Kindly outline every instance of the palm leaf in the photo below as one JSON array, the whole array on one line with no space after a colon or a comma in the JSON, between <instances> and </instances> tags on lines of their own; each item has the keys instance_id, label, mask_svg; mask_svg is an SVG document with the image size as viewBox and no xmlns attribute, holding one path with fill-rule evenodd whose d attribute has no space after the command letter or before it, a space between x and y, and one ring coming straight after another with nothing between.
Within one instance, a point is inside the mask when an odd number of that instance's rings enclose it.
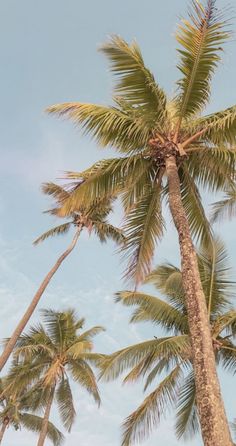
<instances>
[{"instance_id":1,"label":"palm leaf","mask_svg":"<svg viewBox=\"0 0 236 446\"><path fill-rule=\"evenodd\" d=\"M85 360L79 359L77 360L70 360L68 366L69 370L72 375L74 380L87 390L93 397L95 401L98 405L99 406L101 401L97 385L95 376L91 368L87 363Z\"/></svg>"},{"instance_id":2,"label":"palm leaf","mask_svg":"<svg viewBox=\"0 0 236 446\"><path fill-rule=\"evenodd\" d=\"M67 233L68 233L69 230L72 223L70 222L68 222L55 227L47 231L37 238L33 243L35 245L39 244L40 243L50 237L53 237L59 235L63 235Z\"/></svg>"},{"instance_id":3,"label":"palm leaf","mask_svg":"<svg viewBox=\"0 0 236 446\"><path fill-rule=\"evenodd\" d=\"M226 191L223 200L221 200L217 202L212 205L212 216L211 220L214 224L214 222L223 220L225 217L230 219L236 216L236 189L234 188L233 188Z\"/></svg>"},{"instance_id":4,"label":"palm leaf","mask_svg":"<svg viewBox=\"0 0 236 446\"><path fill-rule=\"evenodd\" d=\"M69 382L67 378L63 378L59 384L56 391L56 398L58 406L60 416L63 424L66 429L70 432L72 426L75 420L76 413L73 402L73 398Z\"/></svg>"},{"instance_id":5,"label":"palm leaf","mask_svg":"<svg viewBox=\"0 0 236 446\"><path fill-rule=\"evenodd\" d=\"M40 417L32 414L26 413L21 413L19 419L20 417L20 422L22 426L33 432L37 433L41 432L43 419ZM47 437L51 440L54 446L59 446L63 443L64 439L64 437L62 433L50 422L49 421L48 426Z\"/></svg>"},{"instance_id":6,"label":"palm leaf","mask_svg":"<svg viewBox=\"0 0 236 446\"><path fill-rule=\"evenodd\" d=\"M121 229L117 228L105 221L94 221L93 219L93 229L95 233L99 238L100 242L106 242L110 239L117 243L118 244L124 244L125 242L125 237Z\"/></svg>"},{"instance_id":7,"label":"palm leaf","mask_svg":"<svg viewBox=\"0 0 236 446\"><path fill-rule=\"evenodd\" d=\"M185 383L181 386L180 391L178 398L177 412L176 429L176 434L178 438L184 437L185 439L190 438L199 431L199 421L197 412L196 401L196 393L194 377L193 372L189 372L191 373L185 378Z\"/></svg>"},{"instance_id":8,"label":"palm leaf","mask_svg":"<svg viewBox=\"0 0 236 446\"><path fill-rule=\"evenodd\" d=\"M181 369L178 365L159 385L151 394L149 394L135 412L128 416L123 425L123 431L122 446L128 446L134 442L138 441L139 442L147 438L155 426L159 423L160 419L164 414L168 408L175 405L178 394L179 385L182 379L182 373Z\"/></svg>"},{"instance_id":9,"label":"palm leaf","mask_svg":"<svg viewBox=\"0 0 236 446\"><path fill-rule=\"evenodd\" d=\"M183 77L178 82L179 93L177 99L177 106L180 119L189 117L201 111L208 102L210 94L210 84L212 76L220 59L219 53L223 49L219 46L229 37L229 33L225 31L225 23L220 12L216 9L215 0L208 0L205 9L200 1L194 0L192 3L192 8L189 14L189 20L183 20L179 26L176 38L181 47L178 51L180 56L180 62L178 67Z\"/></svg>"}]
</instances>

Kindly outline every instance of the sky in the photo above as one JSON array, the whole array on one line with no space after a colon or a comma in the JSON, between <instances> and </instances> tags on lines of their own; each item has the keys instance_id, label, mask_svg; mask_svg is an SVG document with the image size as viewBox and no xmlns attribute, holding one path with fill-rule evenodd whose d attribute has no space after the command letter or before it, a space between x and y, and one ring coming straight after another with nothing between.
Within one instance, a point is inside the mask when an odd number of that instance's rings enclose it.
<instances>
[{"instance_id":1,"label":"sky","mask_svg":"<svg viewBox=\"0 0 236 446\"><path fill-rule=\"evenodd\" d=\"M175 37L176 23L187 8L187 0L118 0L86 0L42 0L38 2L30 0L1 0L0 5L0 74L1 78L0 103L0 259L1 338L9 336L44 276L70 241L72 234L55 240L48 241L36 248L32 246L32 241L56 222L41 212L48 208L49 202L41 193L40 186L43 181L54 181L62 176L65 170L82 170L97 160L112 155L112 150L102 151L89 138L84 136L70 123L47 116L44 110L48 105L68 101L80 101L107 104L111 95L112 81L108 71L107 63L97 49L112 34L118 34L128 40L136 39L141 47L146 64L154 73L158 81L170 95L174 93L178 73L175 67L178 60ZM101 246L95 238L83 234L76 249L57 274L45 293L38 309L48 307L59 310L74 307L80 316L86 317L87 326L102 325L108 330L99 336L96 345L96 351L111 352L125 346L154 336L153 327L128 325L130 311L113 302L114 293L127 287L121 279L124 267L113 243ZM65 444L87 446L118 446L120 442L120 423L143 400L142 383L123 387L119 381L101 385L102 407L98 410L89 396L78 387L73 387L78 416ZM226 108L236 102L235 78L236 66L235 50L236 44L233 40L227 46L222 63L213 82L213 96L208 111ZM177 446L183 443L175 438L172 418L170 414L143 444L147 446L162 445ZM154 264L167 260L178 264L179 256L175 231L170 222L167 235L157 251ZM231 256L231 265L236 263L236 244L235 221L219 227ZM37 438L23 430L17 434L9 428L5 438L5 446L19 445L29 446L36 444ZM227 411L230 421L236 414L235 402L231 399L233 379L221 373L220 377ZM187 446L202 446L200 437L183 444ZM119 225L121 216L118 209L111 220ZM229 4L228 0L218 0L218 5L223 8ZM58 413L53 409L53 420L59 426ZM32 321L37 321L41 314L37 311ZM235 19L231 25L235 29Z\"/></svg>"}]
</instances>

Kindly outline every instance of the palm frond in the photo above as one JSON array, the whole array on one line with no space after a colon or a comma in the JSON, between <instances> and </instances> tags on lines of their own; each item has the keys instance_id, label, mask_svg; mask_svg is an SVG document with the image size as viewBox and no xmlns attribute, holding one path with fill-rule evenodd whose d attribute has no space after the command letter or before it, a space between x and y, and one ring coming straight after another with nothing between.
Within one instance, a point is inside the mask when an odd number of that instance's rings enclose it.
<instances>
[{"instance_id":1,"label":"palm frond","mask_svg":"<svg viewBox=\"0 0 236 446\"><path fill-rule=\"evenodd\" d=\"M101 401L100 398L98 387L96 381L95 375L94 375L93 371L86 361L81 359L77 359L79 360L70 360L68 367L73 377L74 381L78 383L88 391L93 397L95 401L98 405L99 406Z\"/></svg>"},{"instance_id":2,"label":"palm frond","mask_svg":"<svg viewBox=\"0 0 236 446\"><path fill-rule=\"evenodd\" d=\"M215 5L215 0L208 0L205 7L197 0L193 0L188 20L183 18L177 32L176 38L181 47L178 50L180 57L180 62L178 66L181 73L182 77L177 83L179 91L177 98L177 106L180 119L189 117L201 111L208 102L210 94L210 82L217 65L221 59L219 54L222 50L221 45L225 40L229 38L230 33L225 30L225 22L221 14L217 9Z\"/></svg>"},{"instance_id":3,"label":"palm frond","mask_svg":"<svg viewBox=\"0 0 236 446\"><path fill-rule=\"evenodd\" d=\"M231 219L236 216L236 188L233 188L226 191L225 190L225 195L223 199L217 202L212 205L212 215L211 220L213 224L217 221L221 221L225 218Z\"/></svg>"},{"instance_id":4,"label":"palm frond","mask_svg":"<svg viewBox=\"0 0 236 446\"><path fill-rule=\"evenodd\" d=\"M27 413L23 413L21 414L20 415L20 422L22 426L33 432L37 433L41 432L43 419L41 417L31 414ZM54 446L59 446L63 443L64 439L64 437L62 433L50 422L49 421L48 426L47 437L51 440Z\"/></svg>"},{"instance_id":5,"label":"palm frond","mask_svg":"<svg viewBox=\"0 0 236 446\"><path fill-rule=\"evenodd\" d=\"M68 233L69 230L72 223L73 222L68 222L55 227L47 231L37 238L33 243L35 245L36 245L42 242L47 239L47 238L65 234Z\"/></svg>"},{"instance_id":6,"label":"palm frond","mask_svg":"<svg viewBox=\"0 0 236 446\"><path fill-rule=\"evenodd\" d=\"M159 385L152 393L148 395L140 406L132 414L128 416L123 425L123 431L122 446L129 446L136 441L140 442L148 437L153 428L157 426L161 418L167 410L169 408L175 405L178 394L179 385L182 380L182 373L181 369L178 365Z\"/></svg>"},{"instance_id":7,"label":"palm frond","mask_svg":"<svg viewBox=\"0 0 236 446\"><path fill-rule=\"evenodd\" d=\"M151 72L147 68L144 63L140 49L135 41L129 44L119 36L112 36L109 42L105 44L101 47L101 51L107 56L110 62L112 71L118 79L115 86L115 93L134 107L141 108L144 119L154 126L162 126L166 117L166 97L164 92L157 84Z\"/></svg>"},{"instance_id":8,"label":"palm frond","mask_svg":"<svg viewBox=\"0 0 236 446\"><path fill-rule=\"evenodd\" d=\"M148 188L145 195L142 198L130 211L126 217L126 220L124 226L124 233L126 238L126 242L123 249L125 257L128 257L129 261L128 269L126 273L127 278L134 279L135 283L137 284L143 280L150 271L151 267L151 263L154 253L155 246L158 240L162 239L163 232L165 227L161 209L161 205L160 188L155 183L152 188Z\"/></svg>"},{"instance_id":9,"label":"palm frond","mask_svg":"<svg viewBox=\"0 0 236 446\"><path fill-rule=\"evenodd\" d=\"M76 413L73 402L73 398L71 388L69 382L67 378L63 378L59 384L56 390L56 398L58 406L59 412L63 425L66 429L69 433L75 420Z\"/></svg>"},{"instance_id":10,"label":"palm frond","mask_svg":"<svg viewBox=\"0 0 236 446\"><path fill-rule=\"evenodd\" d=\"M185 383L181 386L180 391L178 398L176 428L176 434L178 438L184 437L185 439L190 438L199 431L199 422L196 403L196 393L194 377L193 372L189 372L191 373L185 378Z\"/></svg>"},{"instance_id":11,"label":"palm frond","mask_svg":"<svg viewBox=\"0 0 236 446\"><path fill-rule=\"evenodd\" d=\"M114 241L116 243L122 245L125 243L125 237L122 230L112 225L105 221L97 221L93 220L93 229L95 233L99 238L99 239L102 243L106 242L110 239Z\"/></svg>"}]
</instances>

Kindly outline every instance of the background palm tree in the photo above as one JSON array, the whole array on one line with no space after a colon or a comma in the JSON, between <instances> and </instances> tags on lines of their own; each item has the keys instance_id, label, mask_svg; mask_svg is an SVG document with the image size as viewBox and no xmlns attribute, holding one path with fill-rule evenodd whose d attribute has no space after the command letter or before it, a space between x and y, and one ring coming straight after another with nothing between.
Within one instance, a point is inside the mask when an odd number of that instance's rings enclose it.
<instances>
[{"instance_id":1,"label":"background palm tree","mask_svg":"<svg viewBox=\"0 0 236 446\"><path fill-rule=\"evenodd\" d=\"M37 244L50 237L67 233L71 227L74 227L75 233L72 242L59 258L44 279L19 323L8 341L0 358L0 371L1 371L13 350L17 340L24 329L52 278L58 269L74 248L82 231L86 229L89 233L94 232L99 238L100 242L106 242L109 238L118 243L124 242L124 237L121 230L108 223L107 218L112 209L112 200L108 198L99 200L98 199L88 206L75 206L67 217L69 221L53 228L41 235L33 244ZM55 201L54 207L47 212L60 218L60 209L64 200L69 197L69 193L60 186L53 183L47 183L43 185L43 192L53 197Z\"/></svg>"},{"instance_id":2,"label":"background palm tree","mask_svg":"<svg viewBox=\"0 0 236 446\"><path fill-rule=\"evenodd\" d=\"M23 334L19 339L16 346L15 355L15 361L8 375L8 380L11 384L11 388L19 390L29 383L34 386L35 392L40 395L40 399L41 403L44 407L44 416L41 430L38 442L38 446L43 446L46 438L50 413L53 402L56 401L61 420L65 428L70 431L75 419L76 415L71 387L71 381L74 381L84 388L91 394L98 405L100 404L100 398L95 376L90 364L96 365L101 359L102 355L92 352L93 346L92 338L104 329L99 326L93 327L86 331L81 332L84 325L84 319L78 319L73 309L63 312L57 312L50 310L42 310L44 324L33 327L29 330L28 334Z\"/></svg>"},{"instance_id":3,"label":"background palm tree","mask_svg":"<svg viewBox=\"0 0 236 446\"><path fill-rule=\"evenodd\" d=\"M36 408L35 401L32 400L32 391L28 389L21 390L20 392L14 392L14 389L10 389L8 384L5 384L8 382L7 378L0 379L0 391L1 395L0 402L0 421L1 425L0 436L0 443L2 443L3 437L7 428L11 426L17 431L22 427L33 432L37 433L41 432L43 420L41 417L29 412L29 409L32 413ZM46 435L52 442L55 446L59 446L63 441L64 438L61 432L50 422L48 422Z\"/></svg>"},{"instance_id":4,"label":"background palm tree","mask_svg":"<svg viewBox=\"0 0 236 446\"><path fill-rule=\"evenodd\" d=\"M154 284L159 292L165 296L165 300L140 292L127 291L118 293L116 300L126 306L136 306L130 322L140 322L147 321L152 323L166 332L167 336L153 339L125 348L103 359L101 376L107 380L114 379L129 369L129 374L125 377L124 382L134 382L141 378L145 378L145 390L156 381L159 381L157 387L147 396L143 402L124 422L122 446L128 446L133 443L145 439L158 424L162 416L171 408L176 410L176 431L177 437L190 437L199 430L199 421L196 403L196 390L193 371L193 361L187 316L187 312L181 271L176 267L170 264L163 264L155 269L147 278L145 282ZM231 303L235 295L234 284L230 279L227 254L223 245L220 241L216 240L212 251L202 248L198 256L198 261L201 279L208 309L216 363L231 373L236 373L236 310Z\"/></svg>"},{"instance_id":5,"label":"background palm tree","mask_svg":"<svg viewBox=\"0 0 236 446\"><path fill-rule=\"evenodd\" d=\"M108 58L117 81L112 106L104 106L75 102L49 106L49 113L68 117L90 134L103 146L112 146L123 156L97 163L85 172L68 175L79 181L85 174L86 180L80 187L75 189L65 204L64 212L69 213L75 204L114 194L121 193L126 213L126 231L127 235L126 252L130 259L127 275L139 283L150 270L156 241L162 237L164 228L161 206L164 198L168 197L169 206L179 238L184 287L193 355L193 360L197 391L197 401L202 432L205 446L228 446L232 444L216 371L215 361L204 293L202 288L192 236L206 242L211 241L211 229L205 218L198 187L202 186L210 191L217 191L231 185L235 177L235 166L236 106L208 115L200 115L210 100L211 79L220 58L223 43L230 35L223 15L216 7L216 0L207 0L205 6L200 1L192 0L188 18L181 21L176 35L179 46L178 53L180 58L178 66L181 76L177 83L177 93L170 101L145 65L139 48L136 42L129 44L116 35L100 49Z\"/></svg>"}]
</instances>

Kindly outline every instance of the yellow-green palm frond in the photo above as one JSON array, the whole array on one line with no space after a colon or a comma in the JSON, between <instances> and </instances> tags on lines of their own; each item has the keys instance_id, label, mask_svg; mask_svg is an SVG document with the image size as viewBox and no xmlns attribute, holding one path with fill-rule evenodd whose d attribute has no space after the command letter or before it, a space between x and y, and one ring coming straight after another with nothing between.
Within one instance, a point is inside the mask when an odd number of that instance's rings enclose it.
<instances>
[{"instance_id":1,"label":"yellow-green palm frond","mask_svg":"<svg viewBox=\"0 0 236 446\"><path fill-rule=\"evenodd\" d=\"M121 97L126 101L133 106L141 109L144 120L145 120L151 123L156 127L162 126L166 118L166 96L164 92L157 84L150 70L145 66L140 49L137 43L134 40L130 45L120 37L115 35L111 37L110 41L106 43L101 47L101 51L108 57L111 65L111 70L116 77L115 93Z\"/></svg>"},{"instance_id":2,"label":"yellow-green palm frond","mask_svg":"<svg viewBox=\"0 0 236 446\"><path fill-rule=\"evenodd\" d=\"M75 420L76 413L73 402L73 398L71 389L68 378L63 377L56 390L56 398L58 406L59 412L60 417L64 426L69 433Z\"/></svg>"},{"instance_id":3,"label":"yellow-green palm frond","mask_svg":"<svg viewBox=\"0 0 236 446\"><path fill-rule=\"evenodd\" d=\"M211 227L209 222L205 214L204 208L202 204L200 193L195 183L189 174L188 170L186 165L183 165L179 170L180 181L181 185L181 195L183 204L188 220L190 228L191 233L194 238L202 244L209 245L212 239L213 235Z\"/></svg>"},{"instance_id":4,"label":"yellow-green palm frond","mask_svg":"<svg viewBox=\"0 0 236 446\"><path fill-rule=\"evenodd\" d=\"M213 224L217 221L222 221L225 217L229 219L231 219L236 216L236 186L225 191L225 195L224 195L223 199L217 202L212 205L212 216L211 220Z\"/></svg>"},{"instance_id":5,"label":"yellow-green palm frond","mask_svg":"<svg viewBox=\"0 0 236 446\"><path fill-rule=\"evenodd\" d=\"M234 376L236 373L236 348L235 344L228 339L227 340L223 340L221 347L218 352L217 355L217 359L220 364L224 370L233 374Z\"/></svg>"},{"instance_id":6,"label":"yellow-green palm frond","mask_svg":"<svg viewBox=\"0 0 236 446\"><path fill-rule=\"evenodd\" d=\"M179 118L187 118L201 111L208 102L210 95L210 84L212 76L220 60L221 45L229 38L230 34L226 29L226 23L221 12L218 11L215 4L215 0L208 0L205 6L197 0L193 0L191 9L188 15L188 19L182 19L178 29L176 37L180 47L178 50L180 57L180 62L178 67L183 77L177 83L179 91L177 98L177 103Z\"/></svg>"},{"instance_id":7,"label":"yellow-green palm frond","mask_svg":"<svg viewBox=\"0 0 236 446\"><path fill-rule=\"evenodd\" d=\"M165 329L184 333L188 331L188 326L186 316L171 305L164 301L156 297L140 292L123 291L123 292L116 293L116 301L119 302L126 306L137 306L144 312L144 316L145 320L149 320L155 324L160 325ZM138 320L132 318L131 323ZM137 319L140 321L140 317Z\"/></svg>"},{"instance_id":8,"label":"yellow-green palm frond","mask_svg":"<svg viewBox=\"0 0 236 446\"><path fill-rule=\"evenodd\" d=\"M122 446L129 446L136 442L140 442L149 436L153 428L157 426L161 418L169 408L176 405L176 400L178 396L179 387L183 377L181 368L177 365L171 372L159 385L152 393L147 396L143 402L132 414L128 416L123 425Z\"/></svg>"},{"instance_id":9,"label":"yellow-green palm frond","mask_svg":"<svg viewBox=\"0 0 236 446\"><path fill-rule=\"evenodd\" d=\"M221 333L225 331L229 336L236 336L236 310L229 310L229 311L219 315L214 321L212 325L212 334L214 338L217 338Z\"/></svg>"},{"instance_id":10,"label":"yellow-green palm frond","mask_svg":"<svg viewBox=\"0 0 236 446\"><path fill-rule=\"evenodd\" d=\"M95 233L99 238L100 242L108 242L106 241L110 239L112 240L118 244L123 245L125 242L125 237L122 230L118 228L117 228L105 221L93 221L93 229Z\"/></svg>"},{"instance_id":11,"label":"yellow-green palm frond","mask_svg":"<svg viewBox=\"0 0 236 446\"><path fill-rule=\"evenodd\" d=\"M98 405L99 406L101 401L100 398L98 387L97 385L95 376L92 369L91 368L87 363L87 361L80 359L76 360L70 360L70 361L68 365L68 369L70 372L72 376L74 381L78 383L88 391L93 397L95 401Z\"/></svg>"},{"instance_id":12,"label":"yellow-green palm frond","mask_svg":"<svg viewBox=\"0 0 236 446\"><path fill-rule=\"evenodd\" d=\"M42 242L48 238L66 234L69 230L72 223L73 222L69 222L62 224L52 228L44 233L36 239L33 243L35 245L36 245Z\"/></svg>"},{"instance_id":13,"label":"yellow-green palm frond","mask_svg":"<svg viewBox=\"0 0 236 446\"><path fill-rule=\"evenodd\" d=\"M126 273L127 278L132 279L137 284L141 282L150 271L156 243L161 239L165 228L165 224L162 214L161 205L160 188L156 183L152 187L148 187L145 194L136 205L132 207L126 218L124 226L124 233L126 238L126 242L123 249L125 257L128 257L129 261L128 269Z\"/></svg>"},{"instance_id":14,"label":"yellow-green palm frond","mask_svg":"<svg viewBox=\"0 0 236 446\"><path fill-rule=\"evenodd\" d=\"M136 152L145 147L151 135L151 128L146 124L142 118L136 116L135 109L132 115L128 114L116 107L108 107L100 105L72 102L50 106L47 110L50 114L55 114L61 117L66 117L72 120L77 125L81 126L85 134L90 134L98 143L102 147L113 146L121 152L125 153Z\"/></svg>"},{"instance_id":15,"label":"yellow-green palm frond","mask_svg":"<svg viewBox=\"0 0 236 446\"><path fill-rule=\"evenodd\" d=\"M36 415L31 414L24 412L26 413L21 413L19 417L20 425L28 430L39 434L42 428L43 418L40 417ZM48 425L47 434L47 438L52 442L54 446L60 446L64 441L64 437L62 433L54 426L54 424L49 421Z\"/></svg>"},{"instance_id":16,"label":"yellow-green palm frond","mask_svg":"<svg viewBox=\"0 0 236 446\"><path fill-rule=\"evenodd\" d=\"M185 440L192 437L199 431L199 422L196 403L196 392L194 376L193 372L189 372L191 373L185 377L185 383L181 386L178 397L177 402L177 418L175 427L176 431L176 434L179 439L183 436Z\"/></svg>"},{"instance_id":17,"label":"yellow-green palm frond","mask_svg":"<svg viewBox=\"0 0 236 446\"><path fill-rule=\"evenodd\" d=\"M62 202L67 198L68 198L68 193L64 188L57 184L52 182L46 182L42 184L42 187L41 187L44 194L51 196L60 204Z\"/></svg>"}]
</instances>

